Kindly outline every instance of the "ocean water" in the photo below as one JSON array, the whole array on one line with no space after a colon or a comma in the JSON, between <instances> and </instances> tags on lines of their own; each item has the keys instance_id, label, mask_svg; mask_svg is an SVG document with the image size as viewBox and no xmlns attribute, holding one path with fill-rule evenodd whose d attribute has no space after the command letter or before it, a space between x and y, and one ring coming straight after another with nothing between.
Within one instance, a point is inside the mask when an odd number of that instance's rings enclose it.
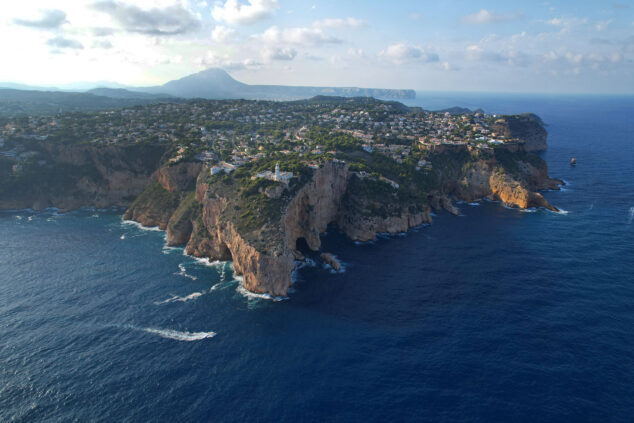
<instances>
[{"instance_id":1,"label":"ocean water","mask_svg":"<svg viewBox=\"0 0 634 423\"><path fill-rule=\"evenodd\" d=\"M451 106L481 107L492 113L537 112L549 126L549 150L544 154L552 175L568 182L563 191L544 193L548 200L566 212L509 210L496 203L460 204L461 217L439 213L431 226L418 228L402 236L380 236L372 243L354 244L331 227L323 239L324 248L345 262L345 272L333 273L318 263L298 270L293 291L287 300L275 301L243 293L229 263L205 263L183 256L181 249L164 249L164 234L122 222L117 211L84 210L65 214L21 211L0 213L0 421L263 421L286 422L308 421L595 422L632 422L634 418L634 104L632 97L563 97L420 94L417 103L430 109ZM573 155L579 162L573 169L568 163Z\"/></svg>"}]
</instances>

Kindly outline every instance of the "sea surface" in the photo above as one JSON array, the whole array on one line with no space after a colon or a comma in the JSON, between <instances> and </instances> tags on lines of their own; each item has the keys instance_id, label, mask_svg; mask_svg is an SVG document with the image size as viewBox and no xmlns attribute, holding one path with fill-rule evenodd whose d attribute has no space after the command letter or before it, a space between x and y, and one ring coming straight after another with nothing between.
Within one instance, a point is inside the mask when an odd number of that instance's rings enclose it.
<instances>
[{"instance_id":1,"label":"sea surface","mask_svg":"<svg viewBox=\"0 0 634 423\"><path fill-rule=\"evenodd\" d=\"M207 263L184 256L182 250L164 247L164 233L121 222L120 211L84 210L69 213L17 211L0 213L0 422L104 421L125 422L167 421L306 422L348 421L547 422L634 422L634 101L633 97L513 96L470 94L419 93L417 104L430 109L453 106L480 107L491 113L537 112L549 126L549 150L544 154L552 176L566 180L564 190L543 195L563 213L534 210L525 213L490 202L459 204L461 217L439 212L431 226L418 228L402 236L381 236L371 243L354 244L332 227L323 238L324 250L334 253L345 265L345 271L335 274L318 262L298 270L290 298L278 301L241 292L230 263ZM568 164L573 156L579 161L575 168Z\"/></svg>"}]
</instances>

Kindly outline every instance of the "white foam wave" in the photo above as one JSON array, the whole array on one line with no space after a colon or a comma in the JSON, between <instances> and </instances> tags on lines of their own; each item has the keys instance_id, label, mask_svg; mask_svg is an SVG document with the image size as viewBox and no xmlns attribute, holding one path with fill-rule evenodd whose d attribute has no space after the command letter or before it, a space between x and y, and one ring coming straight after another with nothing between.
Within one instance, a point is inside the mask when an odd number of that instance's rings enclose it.
<instances>
[{"instance_id":1,"label":"white foam wave","mask_svg":"<svg viewBox=\"0 0 634 423\"><path fill-rule=\"evenodd\" d=\"M629 217L628 224L632 224L632 223L634 220L634 207L631 207L629 210Z\"/></svg>"},{"instance_id":2,"label":"white foam wave","mask_svg":"<svg viewBox=\"0 0 634 423\"><path fill-rule=\"evenodd\" d=\"M127 225L131 225L137 227L138 229L150 231L161 231L161 230L158 226L154 227L147 227L135 221L129 220L124 220L123 219L122 224Z\"/></svg>"},{"instance_id":3,"label":"white foam wave","mask_svg":"<svg viewBox=\"0 0 634 423\"><path fill-rule=\"evenodd\" d=\"M27 219L29 222L33 220L33 216L29 216Z\"/></svg>"},{"instance_id":4,"label":"white foam wave","mask_svg":"<svg viewBox=\"0 0 634 423\"><path fill-rule=\"evenodd\" d=\"M242 283L240 282L237 287L236 291L244 297L250 300L269 300L277 302L289 299L288 297L271 296L270 294L262 293L256 293L249 291L243 287Z\"/></svg>"},{"instance_id":5,"label":"white foam wave","mask_svg":"<svg viewBox=\"0 0 634 423\"><path fill-rule=\"evenodd\" d=\"M125 234L122 234L120 237L121 240L124 240L126 238Z\"/></svg>"},{"instance_id":6,"label":"white foam wave","mask_svg":"<svg viewBox=\"0 0 634 423\"><path fill-rule=\"evenodd\" d=\"M149 328L140 328L142 331L153 334L156 334L164 338L169 339L188 342L196 341L209 338L216 336L216 333L212 331L206 332L192 332L171 330L167 329Z\"/></svg>"},{"instance_id":7,"label":"white foam wave","mask_svg":"<svg viewBox=\"0 0 634 423\"><path fill-rule=\"evenodd\" d=\"M197 277L189 274L186 271L184 264L179 264L178 267L180 271L176 273L175 274L188 278L192 280L197 280Z\"/></svg>"},{"instance_id":8,"label":"white foam wave","mask_svg":"<svg viewBox=\"0 0 634 423\"><path fill-rule=\"evenodd\" d=\"M297 281L298 273L299 270L306 267L314 267L316 266L316 262L310 258L306 258L303 260L297 260L295 261L295 265L293 270L291 273L291 283L293 284Z\"/></svg>"},{"instance_id":9,"label":"white foam wave","mask_svg":"<svg viewBox=\"0 0 634 423\"><path fill-rule=\"evenodd\" d=\"M220 283L216 283L218 284L213 285L210 289L198 292L195 292L186 296L179 296L175 295L162 301L153 302L156 305L167 304L177 302L188 302L196 299L202 296L210 293L216 290Z\"/></svg>"},{"instance_id":10,"label":"white foam wave","mask_svg":"<svg viewBox=\"0 0 634 423\"><path fill-rule=\"evenodd\" d=\"M550 211L552 213L561 215L565 215L569 214L569 211L563 209L559 209L556 211L547 210Z\"/></svg>"},{"instance_id":11,"label":"white foam wave","mask_svg":"<svg viewBox=\"0 0 634 423\"><path fill-rule=\"evenodd\" d=\"M197 263L205 266L212 267L216 267L224 265L226 262L221 261L217 260L213 261L208 258L202 258L191 256L192 259ZM183 255L187 255L184 250L183 251Z\"/></svg>"},{"instance_id":12,"label":"white foam wave","mask_svg":"<svg viewBox=\"0 0 634 423\"><path fill-rule=\"evenodd\" d=\"M468 202L470 203L466 203L470 206L479 206L482 204L478 202Z\"/></svg>"}]
</instances>

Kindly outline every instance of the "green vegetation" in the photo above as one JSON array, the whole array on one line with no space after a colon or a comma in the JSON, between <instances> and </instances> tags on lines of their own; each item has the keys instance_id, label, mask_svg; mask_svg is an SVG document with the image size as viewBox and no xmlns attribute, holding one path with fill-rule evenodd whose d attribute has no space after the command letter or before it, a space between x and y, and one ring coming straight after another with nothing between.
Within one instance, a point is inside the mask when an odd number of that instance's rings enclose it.
<instances>
[{"instance_id":1,"label":"green vegetation","mask_svg":"<svg viewBox=\"0 0 634 423\"><path fill-rule=\"evenodd\" d=\"M133 203L131 209L139 208L141 207L145 209L156 211L163 214L166 210L170 212L176 210L180 204L180 197L179 193L171 193L164 189L158 182L154 181L147 187L143 193L142 192Z\"/></svg>"}]
</instances>

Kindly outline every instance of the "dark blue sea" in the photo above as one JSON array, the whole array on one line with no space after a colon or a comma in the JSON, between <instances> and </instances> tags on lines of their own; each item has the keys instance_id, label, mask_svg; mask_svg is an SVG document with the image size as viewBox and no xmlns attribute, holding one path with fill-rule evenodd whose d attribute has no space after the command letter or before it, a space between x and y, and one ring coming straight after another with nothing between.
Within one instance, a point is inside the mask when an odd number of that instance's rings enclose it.
<instances>
[{"instance_id":1,"label":"dark blue sea","mask_svg":"<svg viewBox=\"0 0 634 423\"><path fill-rule=\"evenodd\" d=\"M562 191L544 193L547 199L565 212L509 210L496 203L460 204L461 217L439 212L432 225L358 246L331 228L323 238L324 250L335 253L345 264L345 272L334 274L320 265L299 269L290 298L279 302L242 293L229 263L205 263L183 256L182 250L164 248L164 234L121 222L120 211L85 210L68 213L19 211L0 214L0 421L41 422L61 421L166 422L184 421L337 422L435 421L452 422L634 422L634 101L632 97L513 96L419 93L418 104L431 109L452 106L480 107L491 113L537 112L549 126L549 149L544 155L552 175L568 182ZM569 167L570 157L577 157L577 167Z\"/></svg>"}]
</instances>

